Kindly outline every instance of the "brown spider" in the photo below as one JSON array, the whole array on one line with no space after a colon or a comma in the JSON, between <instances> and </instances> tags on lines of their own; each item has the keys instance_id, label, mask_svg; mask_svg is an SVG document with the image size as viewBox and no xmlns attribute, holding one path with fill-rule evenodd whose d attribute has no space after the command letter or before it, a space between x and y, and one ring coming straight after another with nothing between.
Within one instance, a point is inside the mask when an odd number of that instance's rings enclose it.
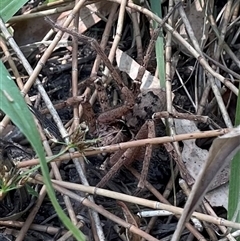
<instances>
[{"instance_id":1,"label":"brown spider","mask_svg":"<svg viewBox=\"0 0 240 241\"><path fill-rule=\"evenodd\" d=\"M83 109L85 119L95 132L102 129L106 129L106 124L113 123L120 119L124 116L126 124L136 133L133 139L138 140L138 139L155 138L155 122L151 118L154 113L158 111L163 111L165 108L165 92L160 89L151 89L147 91L146 90L142 91L136 99L138 103L135 104L135 99L126 97L125 93L129 94L130 91L125 86L123 96L125 96L125 103L121 106L103 113L99 115L96 120L92 110L89 106L89 102L85 101L81 102ZM110 157L109 165L112 166L110 170L97 185L97 187L103 187L108 181L123 165L126 166L130 165L142 151L142 147L136 147L134 148L130 148L126 150L119 150ZM143 160L143 166L141 174L141 178L138 184L138 188L143 188L144 186L152 153L152 145L147 143L146 142L145 153ZM123 141L127 139L117 138L123 134L120 131L114 138L111 134L112 142L107 142L107 144L114 144ZM101 92L98 95L102 105L101 100L106 100L103 93L103 90L98 83L97 90ZM96 136L100 136L98 132Z\"/></svg>"},{"instance_id":2,"label":"brown spider","mask_svg":"<svg viewBox=\"0 0 240 241\"><path fill-rule=\"evenodd\" d=\"M124 100L123 105L117 108L105 112L99 115L97 119L97 123L110 123L120 119L124 116L128 120L127 113L132 112L132 118L130 114L129 120L133 125L138 123L134 118L141 119L142 125L138 130L135 139L151 138L155 137L155 130L154 123L151 119L152 114L157 111L163 111L165 107L165 92L161 91L156 95L152 90L148 92L153 94L153 102L151 102L142 106L135 104L135 100L140 91L139 87L134 89L134 94L124 83L121 77L109 60L95 39L85 36L57 25L50 20L48 20L52 26L62 31L64 31L78 38L83 42L92 46L109 70L119 89ZM126 151L120 150L111 156L110 163L113 165L111 169L103 178L97 186L104 186L109 179L117 172L122 165L128 165L134 161L134 157L138 154L140 148L130 148ZM77 100L73 99L72 101L80 102L83 108L83 118L85 119L89 126L90 131L94 132L96 128L96 118L88 98L83 95ZM145 56L143 60L143 65L139 68L138 75L134 81L140 85L141 82L150 58L156 40L162 26L160 24L153 34ZM146 178L152 150L152 145L146 143L146 147L141 178L137 187L143 188ZM108 99L104 88L100 81L95 81L95 85L98 95L98 99L101 106L106 110ZM172 157L176 160L176 156L170 143L165 145L168 152L174 153ZM141 117L143 110L149 112L147 116ZM141 93L140 99L147 93ZM153 103L157 109L152 109ZM166 21L168 17L165 18L162 24ZM154 102L160 102L157 104Z\"/></svg>"}]
</instances>

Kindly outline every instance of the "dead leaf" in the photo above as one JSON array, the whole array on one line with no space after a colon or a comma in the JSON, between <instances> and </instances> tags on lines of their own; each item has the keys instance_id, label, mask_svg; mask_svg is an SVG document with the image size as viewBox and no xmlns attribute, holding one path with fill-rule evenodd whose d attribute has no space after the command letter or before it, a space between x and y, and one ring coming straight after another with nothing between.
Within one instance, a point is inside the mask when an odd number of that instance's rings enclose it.
<instances>
[{"instance_id":1,"label":"dead leaf","mask_svg":"<svg viewBox=\"0 0 240 241\"><path fill-rule=\"evenodd\" d=\"M209 187L212 183L213 179L222 169L228 165L234 156L240 148L240 124L238 127L234 128L228 133L222 136L215 139L209 152L209 156L196 180L186 204L184 210L178 223L177 228L171 240L178 241L181 235L182 230L185 224L189 219L191 215L200 202L207 191Z\"/></svg>"},{"instance_id":2,"label":"dead leaf","mask_svg":"<svg viewBox=\"0 0 240 241\"><path fill-rule=\"evenodd\" d=\"M204 164L207 160L209 154L208 151L200 148L195 144L195 139L185 140L184 139L183 144L184 144L182 154L182 158L191 176L195 178L197 177L203 167ZM208 188L209 192L206 196L207 200L209 201L212 206L222 206L227 209L228 207L228 185L223 185L228 182L229 176L229 165L218 174L216 176L212 182L212 185ZM191 133L200 131L196 128L196 124L192 121L180 119L175 119L175 125L177 134Z\"/></svg>"}]
</instances>

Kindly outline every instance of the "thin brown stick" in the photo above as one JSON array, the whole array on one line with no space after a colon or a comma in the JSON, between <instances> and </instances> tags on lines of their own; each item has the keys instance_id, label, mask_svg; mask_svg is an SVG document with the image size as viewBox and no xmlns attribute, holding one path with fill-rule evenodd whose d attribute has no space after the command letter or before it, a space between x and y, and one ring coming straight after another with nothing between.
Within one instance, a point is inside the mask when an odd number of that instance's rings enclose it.
<instances>
[{"instance_id":1,"label":"thin brown stick","mask_svg":"<svg viewBox=\"0 0 240 241\"><path fill-rule=\"evenodd\" d=\"M59 157L52 159L52 161L61 161L71 159L76 157L85 156L89 156L94 155L105 152L108 153L114 152L118 150L122 150L134 147L140 146L144 146L147 144L163 144L163 143L179 141L185 140L202 138L215 137L228 133L231 129L220 129L218 130L208 131L196 133L192 133L176 135L171 137L167 136L163 137L158 137L150 139L145 139L133 141L124 142L117 144L102 147L98 148L93 148L87 149L82 153L79 152L67 153L64 154ZM27 161L23 161L17 164L17 168L21 168L35 165L39 164L39 159L37 158L38 159L34 159ZM47 161L50 158L46 158Z\"/></svg>"},{"instance_id":2,"label":"thin brown stick","mask_svg":"<svg viewBox=\"0 0 240 241\"><path fill-rule=\"evenodd\" d=\"M140 229L129 223L123 220L111 213L106 210L102 207L97 205L86 198L83 198L79 196L71 191L70 191L64 187L57 184L53 182L53 187L58 191L80 202L84 205L99 213L109 219L114 221L115 222L128 229L129 231L142 236L146 238L147 240L152 241L157 241L159 240L146 233ZM38 174L35 178L40 181L43 181L42 177L39 175Z\"/></svg>"},{"instance_id":3,"label":"thin brown stick","mask_svg":"<svg viewBox=\"0 0 240 241\"><path fill-rule=\"evenodd\" d=\"M62 232L60 233L65 235L66 231L61 231L61 229L62 228L58 228L46 225L35 224L31 224L29 228L33 230L34 230L50 234L50 235L54 235L60 231ZM0 221L0 225L3 226L9 227L20 228L24 225L24 222L18 221Z\"/></svg>"},{"instance_id":4,"label":"thin brown stick","mask_svg":"<svg viewBox=\"0 0 240 241\"><path fill-rule=\"evenodd\" d=\"M52 180L52 183L68 189L77 190L87 193L104 196L115 199L132 203L155 209L161 209L169 211L179 215L181 215L183 211L183 208L181 208L165 204L159 202L141 198L132 196L133 195L128 195L99 188L72 183L62 181ZM193 212L192 216L196 217L201 220L202 220L219 225L223 225L229 227L240 229L240 223L236 223L231 221L226 220L222 218L218 218L212 217L208 215L196 212ZM42 182L43 181L42 176L38 174L35 178L40 181Z\"/></svg>"}]
</instances>

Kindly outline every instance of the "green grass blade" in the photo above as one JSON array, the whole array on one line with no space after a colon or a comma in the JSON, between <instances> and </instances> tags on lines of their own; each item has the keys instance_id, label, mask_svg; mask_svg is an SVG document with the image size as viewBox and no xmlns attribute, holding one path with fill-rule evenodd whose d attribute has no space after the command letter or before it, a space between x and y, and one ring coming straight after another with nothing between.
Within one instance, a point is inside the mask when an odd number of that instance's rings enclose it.
<instances>
[{"instance_id":1,"label":"green grass blade","mask_svg":"<svg viewBox=\"0 0 240 241\"><path fill-rule=\"evenodd\" d=\"M165 88L166 84L165 79L165 66L164 43L164 39L162 31L160 31L160 33L157 39L155 46L156 54L157 66L159 77L160 82L160 86L161 88ZM161 0L158 1L154 0L150 0L151 8L152 12L154 13L161 18L162 18L161 4ZM154 20L153 23L154 28L156 28L158 25Z\"/></svg>"},{"instance_id":2,"label":"green grass blade","mask_svg":"<svg viewBox=\"0 0 240 241\"><path fill-rule=\"evenodd\" d=\"M22 6L29 0L0 0L0 15L5 22L7 22Z\"/></svg>"},{"instance_id":3,"label":"green grass blade","mask_svg":"<svg viewBox=\"0 0 240 241\"><path fill-rule=\"evenodd\" d=\"M63 223L73 234L78 241L82 241L85 240L84 235L76 228L65 214L59 204L56 198L50 179L49 172L45 157L44 151L40 140L40 136L38 132L31 113L28 108L19 90L15 84L12 80L8 72L4 66L2 62L0 62L0 108L3 112L9 116L12 121L22 132L27 138L36 152L40 160L40 164L46 187L49 197L59 217Z\"/></svg>"},{"instance_id":4,"label":"green grass blade","mask_svg":"<svg viewBox=\"0 0 240 241\"><path fill-rule=\"evenodd\" d=\"M239 223L240 221L240 212L239 208L240 200L240 177L239 173L240 167L240 152L238 152L234 157L231 163L230 168L229 188L228 201L228 220L232 220ZM238 95L238 99L237 104L235 121L235 125L239 125L240 123L240 95ZM234 218L235 214L236 215L236 219Z\"/></svg>"}]
</instances>

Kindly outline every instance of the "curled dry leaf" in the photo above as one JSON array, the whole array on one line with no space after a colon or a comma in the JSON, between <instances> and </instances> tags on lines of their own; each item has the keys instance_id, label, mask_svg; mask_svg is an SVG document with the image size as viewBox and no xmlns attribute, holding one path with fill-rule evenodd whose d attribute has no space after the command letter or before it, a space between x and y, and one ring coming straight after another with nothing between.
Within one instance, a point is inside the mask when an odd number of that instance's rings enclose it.
<instances>
[{"instance_id":1,"label":"curled dry leaf","mask_svg":"<svg viewBox=\"0 0 240 241\"><path fill-rule=\"evenodd\" d=\"M178 223L177 228L173 235L172 240L177 241L181 235L181 233L185 223L188 221L191 215L203 197L206 193L214 178L222 169L228 165L234 156L240 149L240 124L238 127L234 128L228 133L214 140L214 141L210 149L208 158L200 172L194 185L184 209L184 211Z\"/></svg>"},{"instance_id":2,"label":"curled dry leaf","mask_svg":"<svg viewBox=\"0 0 240 241\"><path fill-rule=\"evenodd\" d=\"M184 144L182 154L182 158L191 176L196 179L208 157L209 154L207 150L202 149L197 146L194 139L190 140L184 140L183 143ZM225 167L219 174L217 174L213 181L208 190L210 192L206 196L207 200L209 201L212 206L222 206L227 209L228 205L228 185L227 185L229 177L229 166ZM175 119L175 125L177 134L192 133L199 131L193 121L186 120L180 119Z\"/></svg>"}]
</instances>

